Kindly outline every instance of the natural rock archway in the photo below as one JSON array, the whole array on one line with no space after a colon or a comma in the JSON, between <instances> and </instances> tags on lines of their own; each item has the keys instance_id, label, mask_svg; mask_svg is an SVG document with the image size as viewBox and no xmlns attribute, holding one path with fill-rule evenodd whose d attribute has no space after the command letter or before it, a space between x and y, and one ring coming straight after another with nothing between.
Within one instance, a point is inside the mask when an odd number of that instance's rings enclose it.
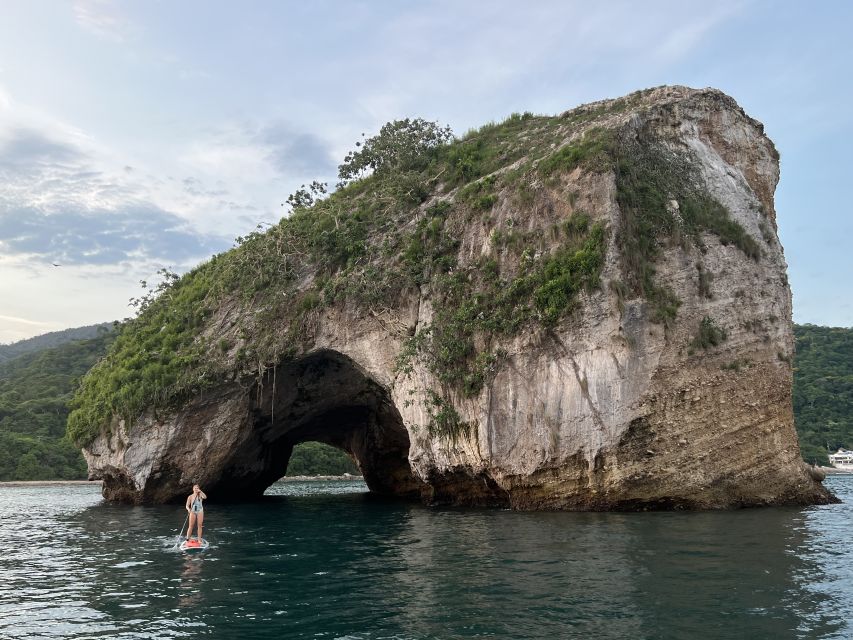
<instances>
[{"instance_id":1,"label":"natural rock archway","mask_svg":"<svg viewBox=\"0 0 853 640\"><path fill-rule=\"evenodd\" d=\"M773 196L779 177L779 155L762 128L730 98L715 90L662 87L584 106L554 117L515 116L467 136L415 164L374 174L304 209L185 275L127 327L110 355L84 379L68 431L82 445L92 478L103 478L106 498L131 502L174 501L197 480L219 498L257 495L284 472L294 444L309 439L336 445L355 456L372 491L397 495L420 495L426 501L536 509L711 508L832 501L800 456L791 403L793 339L785 257L777 236Z\"/></svg>"},{"instance_id":2,"label":"natural rock archway","mask_svg":"<svg viewBox=\"0 0 853 640\"><path fill-rule=\"evenodd\" d=\"M294 446L305 441L319 441L344 450L355 459L370 490L377 494L410 497L419 496L424 484L414 477L408 463L409 436L388 393L349 357L326 348L268 370L249 387L231 383L198 398L170 419L162 422L154 412L147 413L128 430L119 422L108 440L86 452L90 466L99 468L106 498L130 502L162 502L181 498L195 481L200 483L219 500L247 499L259 495L284 474ZM123 467L129 463L138 471L134 478ZM147 434L145 440L134 438L139 433Z\"/></svg>"},{"instance_id":3,"label":"natural rock archway","mask_svg":"<svg viewBox=\"0 0 853 640\"><path fill-rule=\"evenodd\" d=\"M264 375L255 391L254 405L250 411L253 424L252 436L232 451L232 462L225 468L213 487L219 496L239 498L260 493L284 474L294 445L306 441L318 441L340 448L354 457L371 492L389 495L419 495L420 484L412 475L408 462L409 438L401 418L388 393L345 355L331 350L323 350L280 366Z\"/></svg>"}]
</instances>

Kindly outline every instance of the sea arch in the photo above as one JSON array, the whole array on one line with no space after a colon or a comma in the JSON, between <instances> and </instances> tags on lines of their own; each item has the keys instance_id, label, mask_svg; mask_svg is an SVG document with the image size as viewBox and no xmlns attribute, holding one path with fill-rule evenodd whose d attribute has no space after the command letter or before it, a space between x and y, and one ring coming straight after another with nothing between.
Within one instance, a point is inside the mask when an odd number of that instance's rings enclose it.
<instances>
[{"instance_id":1,"label":"sea arch","mask_svg":"<svg viewBox=\"0 0 853 640\"><path fill-rule=\"evenodd\" d=\"M413 474L409 465L409 435L388 391L351 358L335 350L323 349L281 364L265 373L251 390L244 436L233 448L228 459L222 461L220 471L211 478L211 490L221 499L239 499L261 495L266 488L285 474L294 446L305 441L318 441L341 449L354 458L370 491L378 494L413 497L419 496L423 485Z\"/></svg>"}]
</instances>

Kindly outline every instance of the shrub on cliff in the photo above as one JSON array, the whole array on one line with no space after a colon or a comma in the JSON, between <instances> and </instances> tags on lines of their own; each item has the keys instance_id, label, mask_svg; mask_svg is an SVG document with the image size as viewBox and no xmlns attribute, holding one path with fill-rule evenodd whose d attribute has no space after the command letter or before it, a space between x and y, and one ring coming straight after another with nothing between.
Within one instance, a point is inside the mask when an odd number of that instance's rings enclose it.
<instances>
[{"instance_id":1,"label":"shrub on cliff","mask_svg":"<svg viewBox=\"0 0 853 640\"><path fill-rule=\"evenodd\" d=\"M706 316L702 318L697 334L692 343L692 348L708 349L722 344L727 338L727 332L719 326L712 318Z\"/></svg>"}]
</instances>

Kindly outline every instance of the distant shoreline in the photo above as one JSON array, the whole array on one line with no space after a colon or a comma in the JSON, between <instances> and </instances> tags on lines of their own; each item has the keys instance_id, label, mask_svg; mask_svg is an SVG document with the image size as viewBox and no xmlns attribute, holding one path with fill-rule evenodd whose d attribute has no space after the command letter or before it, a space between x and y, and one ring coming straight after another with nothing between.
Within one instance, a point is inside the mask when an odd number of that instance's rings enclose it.
<instances>
[{"instance_id":1,"label":"distant shoreline","mask_svg":"<svg viewBox=\"0 0 853 640\"><path fill-rule=\"evenodd\" d=\"M363 480L363 477L359 475L345 474L341 475L328 475L306 476L285 476L279 479L277 482L292 482L311 481L358 480Z\"/></svg>"},{"instance_id":2,"label":"distant shoreline","mask_svg":"<svg viewBox=\"0 0 853 640\"><path fill-rule=\"evenodd\" d=\"M102 480L45 480L23 481L15 480L17 481L0 481L0 487L52 486L98 485L102 485ZM342 475L295 476L285 476L276 481L278 482L330 481L363 480L363 476L358 475L344 474Z\"/></svg>"},{"instance_id":3,"label":"distant shoreline","mask_svg":"<svg viewBox=\"0 0 853 640\"><path fill-rule=\"evenodd\" d=\"M846 470L833 467L819 466L818 469L824 472L828 475L853 475L853 471Z\"/></svg>"},{"instance_id":4,"label":"distant shoreline","mask_svg":"<svg viewBox=\"0 0 853 640\"><path fill-rule=\"evenodd\" d=\"M44 485L53 486L76 485L101 485L103 481L99 480L35 480L33 481L0 481L0 487L19 486L35 486Z\"/></svg>"}]
</instances>

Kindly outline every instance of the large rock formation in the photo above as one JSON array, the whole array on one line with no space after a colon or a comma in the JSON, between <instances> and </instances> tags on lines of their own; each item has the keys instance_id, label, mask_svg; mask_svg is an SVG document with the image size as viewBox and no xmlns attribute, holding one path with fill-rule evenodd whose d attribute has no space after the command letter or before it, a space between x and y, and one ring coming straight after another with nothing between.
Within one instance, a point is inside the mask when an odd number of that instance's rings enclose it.
<instances>
[{"instance_id":1,"label":"large rock formation","mask_svg":"<svg viewBox=\"0 0 853 640\"><path fill-rule=\"evenodd\" d=\"M428 502L508 506L521 509L605 509L698 508L826 502L832 498L801 461L791 408L792 305L783 252L777 237L773 196L779 175L778 154L760 125L720 91L664 87L582 107L553 118L519 116L471 135L417 173L421 192L410 206L367 210L364 201L382 201L379 185L403 185L402 202L412 171L350 186L310 216L331 221L301 252L287 250L303 241L295 220L251 241L279 247L273 255L244 246L198 272L223 274L223 259L245 272L282 264L248 295L233 284L207 294L204 321L191 342L202 352L193 383L133 415L113 416L83 449L93 478L104 478L104 496L130 502L162 502L184 495L192 482L200 482L212 498L254 496L284 473L294 443L315 439L343 448L356 458L372 491L421 497ZM336 267L324 261L354 229L366 230ZM466 175L469 160L487 169Z\"/></svg>"}]
</instances>

